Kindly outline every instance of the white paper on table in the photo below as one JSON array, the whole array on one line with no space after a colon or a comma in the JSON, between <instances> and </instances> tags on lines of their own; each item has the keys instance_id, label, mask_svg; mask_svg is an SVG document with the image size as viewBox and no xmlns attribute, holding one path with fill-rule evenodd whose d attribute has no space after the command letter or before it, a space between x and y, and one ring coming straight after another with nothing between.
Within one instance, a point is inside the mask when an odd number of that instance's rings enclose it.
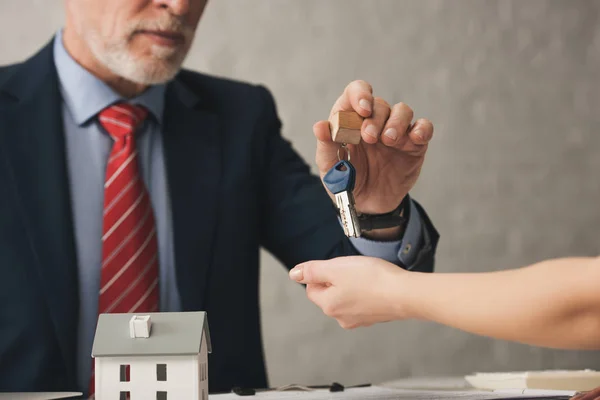
<instances>
[{"instance_id":1,"label":"white paper on table","mask_svg":"<svg viewBox=\"0 0 600 400\"><path fill-rule=\"evenodd\" d=\"M38 392L31 392L27 393L0 393L0 400L47 400L64 399L82 396L82 392L44 392L46 393Z\"/></svg>"},{"instance_id":2,"label":"white paper on table","mask_svg":"<svg viewBox=\"0 0 600 400\"><path fill-rule=\"evenodd\" d=\"M261 399L280 400L346 400L440 400L448 399L481 400L520 399L538 399L559 398L559 396L552 395L550 391L540 394L504 393L498 393L486 391L456 391L434 390L421 390L401 389L376 386L362 388L348 388L341 392L330 392L327 390L297 391L274 391L258 392L253 396L240 396L234 393L210 395L211 400L240 400L244 398L251 399L257 398Z\"/></svg>"}]
</instances>

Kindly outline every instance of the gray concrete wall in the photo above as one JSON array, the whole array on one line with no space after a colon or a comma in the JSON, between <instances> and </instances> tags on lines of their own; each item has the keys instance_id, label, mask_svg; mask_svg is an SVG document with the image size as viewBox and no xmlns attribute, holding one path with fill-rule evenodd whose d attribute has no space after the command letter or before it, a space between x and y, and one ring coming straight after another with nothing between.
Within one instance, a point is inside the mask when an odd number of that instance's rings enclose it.
<instances>
[{"instance_id":1,"label":"gray concrete wall","mask_svg":"<svg viewBox=\"0 0 600 400\"><path fill-rule=\"evenodd\" d=\"M412 0L211 0L186 66L211 73L266 84L275 94L284 124L284 134L309 161L314 160L313 122L326 117L333 101L348 82L359 77L372 83L377 94L392 102L405 101L414 108L416 116L430 118L437 128L415 196L427 208L441 234L437 267L439 272L464 271L487 271L521 266L550 257L599 254L600 227L600 137L597 132L600 121L600 1L584 0ZM347 332L309 303L300 287L290 284L285 269L265 253L262 280L264 334L271 384L379 381L413 375L454 375L477 371L561 368L600 368L600 353L552 351L481 338L432 324L417 322L393 323ZM0 0L0 64L23 59L44 43L62 22L62 2L58 0Z\"/></svg>"}]
</instances>

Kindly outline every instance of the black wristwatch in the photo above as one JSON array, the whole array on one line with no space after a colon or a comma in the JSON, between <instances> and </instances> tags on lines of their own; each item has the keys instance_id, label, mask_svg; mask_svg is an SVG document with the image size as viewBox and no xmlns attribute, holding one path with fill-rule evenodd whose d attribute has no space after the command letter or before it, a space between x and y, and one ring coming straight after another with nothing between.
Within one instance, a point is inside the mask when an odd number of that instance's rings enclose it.
<instances>
[{"instance_id":1,"label":"black wristwatch","mask_svg":"<svg viewBox=\"0 0 600 400\"><path fill-rule=\"evenodd\" d=\"M361 231L368 231L396 227L401 227L404 229L409 218L410 208L410 198L407 194L397 208L390 212L383 214L359 214L358 217Z\"/></svg>"}]
</instances>

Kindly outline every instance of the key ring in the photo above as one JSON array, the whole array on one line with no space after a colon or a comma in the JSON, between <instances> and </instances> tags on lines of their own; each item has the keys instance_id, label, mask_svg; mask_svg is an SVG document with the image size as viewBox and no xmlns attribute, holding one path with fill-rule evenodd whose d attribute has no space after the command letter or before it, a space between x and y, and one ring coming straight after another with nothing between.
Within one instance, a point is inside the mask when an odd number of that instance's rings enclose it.
<instances>
[{"instance_id":1,"label":"key ring","mask_svg":"<svg viewBox=\"0 0 600 400\"><path fill-rule=\"evenodd\" d=\"M338 147L337 153L338 161L342 161L342 159L340 156L340 150L343 148L346 154L347 158L346 162L350 162L350 153L346 146L346 143L342 143L340 147L339 149Z\"/></svg>"}]
</instances>

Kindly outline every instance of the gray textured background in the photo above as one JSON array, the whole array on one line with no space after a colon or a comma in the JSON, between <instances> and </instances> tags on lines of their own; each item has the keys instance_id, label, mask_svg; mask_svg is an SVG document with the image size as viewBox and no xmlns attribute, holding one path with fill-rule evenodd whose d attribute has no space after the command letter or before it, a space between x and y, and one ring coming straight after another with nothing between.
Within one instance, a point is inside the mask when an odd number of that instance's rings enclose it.
<instances>
[{"instance_id":1,"label":"gray textured background","mask_svg":"<svg viewBox=\"0 0 600 400\"><path fill-rule=\"evenodd\" d=\"M436 132L414 196L425 206L441 234L437 271L485 271L517 267L550 257L599 254L600 139L596 130L600 121L600 1L488 0L211 0L186 66L211 73L268 85L276 96L286 135L309 161L313 163L315 144L310 126L328 115L331 104L349 81L359 78L371 82L377 94L392 102L405 101L414 108L416 116L432 119ZM307 301L301 288L290 283L285 270L265 253L262 284L263 322L271 384L379 381L414 375L449 375L479 371L554 368L600 368L600 353L552 351L481 338L425 322L392 323L346 332ZM63 21L61 0L0 0L0 64L25 58L46 42Z\"/></svg>"}]
</instances>

